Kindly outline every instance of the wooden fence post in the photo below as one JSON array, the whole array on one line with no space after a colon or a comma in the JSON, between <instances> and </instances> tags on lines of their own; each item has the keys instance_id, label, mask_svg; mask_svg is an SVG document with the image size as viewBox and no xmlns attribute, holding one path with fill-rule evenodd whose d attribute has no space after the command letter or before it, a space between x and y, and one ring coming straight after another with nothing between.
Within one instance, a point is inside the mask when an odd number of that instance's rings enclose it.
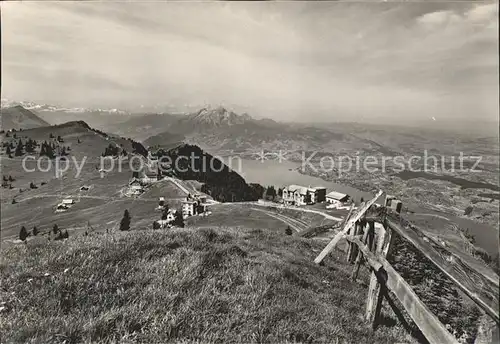
<instances>
[{"instance_id":1,"label":"wooden fence post","mask_svg":"<svg viewBox=\"0 0 500 344\"><path fill-rule=\"evenodd\" d=\"M384 290L380 290L387 287L384 285L381 286L374 271L372 272L370 280L366 308L366 313L365 317L367 322L371 323L373 328L377 327L383 300ZM378 231L377 240L374 244L374 250L377 257L381 256L385 258L389 253L392 246L393 240L392 232L389 228L380 226Z\"/></svg>"},{"instance_id":2,"label":"wooden fence post","mask_svg":"<svg viewBox=\"0 0 500 344\"><path fill-rule=\"evenodd\" d=\"M488 315L484 314L480 319L478 331L474 344L494 344L500 342L500 328L496 322Z\"/></svg>"},{"instance_id":3,"label":"wooden fence post","mask_svg":"<svg viewBox=\"0 0 500 344\"><path fill-rule=\"evenodd\" d=\"M361 264L363 257L363 256L359 250L358 251L356 258L355 265L352 272L351 276L352 280L356 280L358 275ZM360 225L360 230L364 230L362 241L362 242L365 246L367 243L370 227L364 228Z\"/></svg>"},{"instance_id":4,"label":"wooden fence post","mask_svg":"<svg viewBox=\"0 0 500 344\"><path fill-rule=\"evenodd\" d=\"M350 242L348 242L347 259L348 263L353 263L355 262L358 255L358 249L356 245ZM360 224L358 220L354 226L352 226L348 234L349 235L356 236L360 234L362 229Z\"/></svg>"}]
</instances>

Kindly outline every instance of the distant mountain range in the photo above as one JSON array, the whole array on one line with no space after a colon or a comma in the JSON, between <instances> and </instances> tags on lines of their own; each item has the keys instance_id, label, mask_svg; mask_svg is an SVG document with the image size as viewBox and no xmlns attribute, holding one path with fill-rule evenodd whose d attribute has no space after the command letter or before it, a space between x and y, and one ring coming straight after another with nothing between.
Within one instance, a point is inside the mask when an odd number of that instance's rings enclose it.
<instances>
[{"instance_id":1,"label":"distant mountain range","mask_svg":"<svg viewBox=\"0 0 500 344\"><path fill-rule=\"evenodd\" d=\"M26 109L31 110L53 112L81 113L92 112L96 112L116 114L127 114L128 112L114 108L112 109L88 108L75 107L71 108L56 105L44 104L39 104L34 102L26 101L16 101L3 98L5 99L1 99L1 108L7 108L17 106L21 106Z\"/></svg>"},{"instance_id":2,"label":"distant mountain range","mask_svg":"<svg viewBox=\"0 0 500 344\"><path fill-rule=\"evenodd\" d=\"M110 133L140 141L147 147L167 148L182 142L196 145L213 154L231 154L236 153L250 156L264 150L276 152L283 150L297 155L294 159L301 159L301 153L322 152L332 155L347 154L355 155L361 152L368 154L399 155L404 153L419 154L433 145L438 146L441 154L454 154L459 147L456 142L461 138L467 140L475 140L479 136L470 134L468 138L456 132L430 128L407 127L382 124L350 123L293 123L279 122L269 119L256 119L246 113L240 114L222 106L214 107L205 107L186 114L172 113L131 113L114 109L67 109L46 105L24 102L31 110L31 120L37 116L40 122L24 121L33 125L61 124L66 122L83 120L92 127ZM3 120L5 128L19 126L20 119L9 121L8 115ZM498 147L498 141L494 136L483 137L493 147ZM17 105L16 112L20 112L21 108ZM7 114L13 110L3 109Z\"/></svg>"}]
</instances>

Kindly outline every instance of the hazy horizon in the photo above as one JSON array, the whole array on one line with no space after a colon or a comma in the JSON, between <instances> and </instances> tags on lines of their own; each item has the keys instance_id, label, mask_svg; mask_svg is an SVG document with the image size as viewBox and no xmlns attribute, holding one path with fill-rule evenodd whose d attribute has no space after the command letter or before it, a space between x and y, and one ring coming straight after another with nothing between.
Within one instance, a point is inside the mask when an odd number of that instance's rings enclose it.
<instances>
[{"instance_id":1,"label":"hazy horizon","mask_svg":"<svg viewBox=\"0 0 500 344\"><path fill-rule=\"evenodd\" d=\"M121 108L134 111L158 105L176 109L223 105L236 111L280 121L300 121L304 116L309 121L383 121L401 125L437 121L498 121L498 3L333 3L329 2L189 3L106 3L2 2L2 98L77 107Z\"/></svg>"}]
</instances>

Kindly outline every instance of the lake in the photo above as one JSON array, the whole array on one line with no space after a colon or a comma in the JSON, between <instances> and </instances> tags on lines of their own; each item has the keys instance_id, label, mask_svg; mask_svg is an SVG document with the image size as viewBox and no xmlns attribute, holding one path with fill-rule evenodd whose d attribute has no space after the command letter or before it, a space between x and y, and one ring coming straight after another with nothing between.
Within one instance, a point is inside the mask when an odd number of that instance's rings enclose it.
<instances>
[{"instance_id":1,"label":"lake","mask_svg":"<svg viewBox=\"0 0 500 344\"><path fill-rule=\"evenodd\" d=\"M324 180L320 178L299 173L296 169L302 166L298 163L287 161L280 162L276 160L266 160L262 161L241 159L241 169L234 160L231 167L237 172L249 183L258 183L264 186L268 186L272 185L276 187L283 187L291 184L295 184L310 187L322 186L327 188L327 193L331 191L337 191L348 195L358 203L362 197L366 201L374 196L370 193L358 190L352 187Z\"/></svg>"}]
</instances>

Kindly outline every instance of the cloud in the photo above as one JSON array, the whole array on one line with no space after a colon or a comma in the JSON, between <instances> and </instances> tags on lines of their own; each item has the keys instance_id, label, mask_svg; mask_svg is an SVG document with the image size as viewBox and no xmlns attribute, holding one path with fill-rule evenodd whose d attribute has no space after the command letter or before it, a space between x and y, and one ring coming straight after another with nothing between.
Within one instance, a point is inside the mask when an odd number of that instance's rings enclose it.
<instances>
[{"instance_id":1,"label":"cloud","mask_svg":"<svg viewBox=\"0 0 500 344\"><path fill-rule=\"evenodd\" d=\"M215 3L136 3L54 3L17 2L2 4L3 92L5 97L50 102L71 106L126 107L139 110L141 104L167 104L181 108L185 104L226 103L258 115L284 119L326 119L379 118L403 120L416 116L469 117L471 109L481 118L497 118L498 43L497 4L443 3L396 3L374 4L317 2Z\"/></svg>"}]
</instances>

